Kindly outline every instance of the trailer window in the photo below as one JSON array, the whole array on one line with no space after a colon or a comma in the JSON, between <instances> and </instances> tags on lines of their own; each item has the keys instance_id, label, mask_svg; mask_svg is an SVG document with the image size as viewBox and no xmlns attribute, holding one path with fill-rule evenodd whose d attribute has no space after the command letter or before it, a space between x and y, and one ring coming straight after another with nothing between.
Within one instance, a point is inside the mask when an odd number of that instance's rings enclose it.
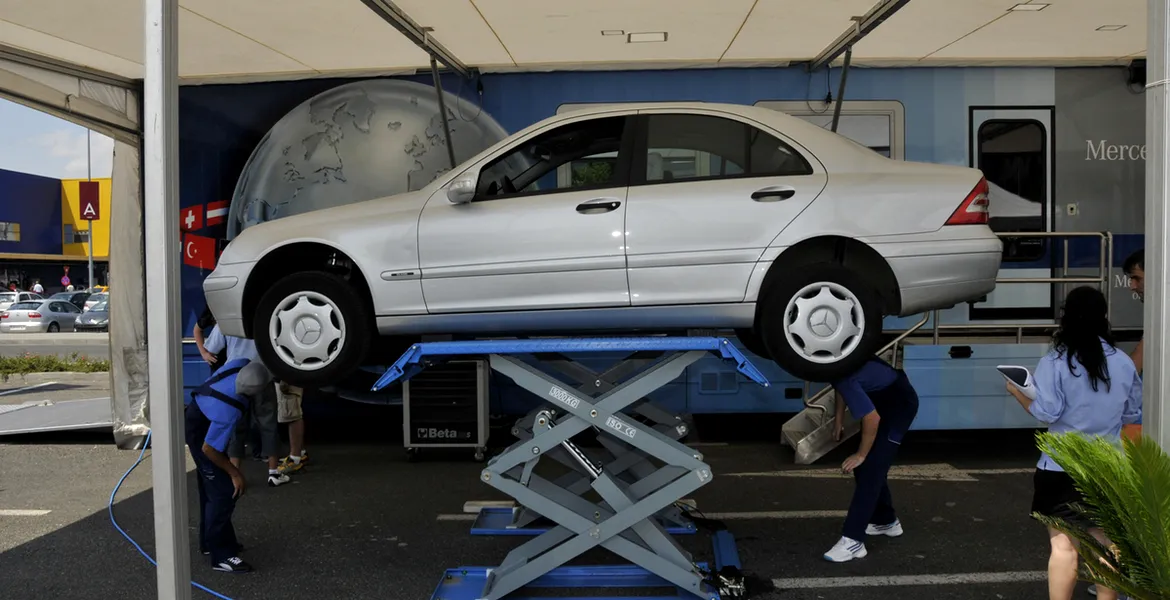
<instances>
[{"instance_id":1,"label":"trailer window","mask_svg":"<svg viewBox=\"0 0 1170 600\"><path fill-rule=\"evenodd\" d=\"M976 165L983 173L989 182L990 227L999 232L1043 232L1049 174L1047 167L1047 137L1043 125L1035 120L989 120L981 124L978 130L978 152ZM1038 238L1005 238L1004 243L1004 261L1017 262L1030 262L1044 257L1045 240Z\"/></svg>"}]
</instances>

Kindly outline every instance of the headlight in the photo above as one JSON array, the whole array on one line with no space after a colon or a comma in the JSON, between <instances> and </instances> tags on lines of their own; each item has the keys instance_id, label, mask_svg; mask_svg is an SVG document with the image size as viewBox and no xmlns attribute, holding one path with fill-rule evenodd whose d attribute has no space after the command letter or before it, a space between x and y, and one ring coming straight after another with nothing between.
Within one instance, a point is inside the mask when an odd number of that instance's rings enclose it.
<instances>
[{"instance_id":1,"label":"headlight","mask_svg":"<svg viewBox=\"0 0 1170 600\"><path fill-rule=\"evenodd\" d=\"M79 316L75 318L75 324L79 324L78 325L82 324L82 320L80 316Z\"/></svg>"}]
</instances>

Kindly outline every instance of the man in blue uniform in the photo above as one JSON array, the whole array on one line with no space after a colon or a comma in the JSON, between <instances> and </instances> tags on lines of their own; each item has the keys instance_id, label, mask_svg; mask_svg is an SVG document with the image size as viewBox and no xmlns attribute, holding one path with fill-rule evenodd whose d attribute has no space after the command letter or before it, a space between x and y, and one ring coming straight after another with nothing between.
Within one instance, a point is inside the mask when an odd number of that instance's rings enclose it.
<instances>
[{"instance_id":1,"label":"man in blue uniform","mask_svg":"<svg viewBox=\"0 0 1170 600\"><path fill-rule=\"evenodd\" d=\"M830 562L843 562L866 556L865 539L867 535L899 536L904 531L895 513L887 481L887 476L904 435L909 429L918 411L918 398L905 373L874 356L854 373L832 383L837 399L836 434L839 440L843 424L845 406L861 423L861 439L858 451L843 462L842 470L855 476L855 489L840 539L824 556Z\"/></svg>"},{"instance_id":2,"label":"man in blue uniform","mask_svg":"<svg viewBox=\"0 0 1170 600\"><path fill-rule=\"evenodd\" d=\"M203 554L210 554L212 567L216 570L232 573L250 572L253 568L238 556L240 548L231 520L236 501L246 490L246 482L241 472L229 459L225 453L237 423L246 412L252 397L261 392L270 380L270 375L261 363L235 358L222 366L199 388L191 393L185 409L185 429L187 446L196 465L200 510L200 547Z\"/></svg>"}]
</instances>

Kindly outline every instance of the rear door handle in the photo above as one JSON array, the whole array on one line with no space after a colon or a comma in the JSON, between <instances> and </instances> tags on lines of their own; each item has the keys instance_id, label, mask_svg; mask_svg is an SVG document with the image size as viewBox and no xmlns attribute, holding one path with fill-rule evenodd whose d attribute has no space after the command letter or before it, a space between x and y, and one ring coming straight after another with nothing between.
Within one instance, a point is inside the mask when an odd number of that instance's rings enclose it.
<instances>
[{"instance_id":1,"label":"rear door handle","mask_svg":"<svg viewBox=\"0 0 1170 600\"><path fill-rule=\"evenodd\" d=\"M796 191L793 187L785 185L778 185L776 186L770 186L757 190L751 194L752 200L760 202L765 201L772 201L785 200L794 196Z\"/></svg>"},{"instance_id":2,"label":"rear door handle","mask_svg":"<svg viewBox=\"0 0 1170 600\"><path fill-rule=\"evenodd\" d=\"M620 207L621 202L614 198L596 198L580 204L576 206L576 211L583 214L596 214L612 212Z\"/></svg>"}]
</instances>

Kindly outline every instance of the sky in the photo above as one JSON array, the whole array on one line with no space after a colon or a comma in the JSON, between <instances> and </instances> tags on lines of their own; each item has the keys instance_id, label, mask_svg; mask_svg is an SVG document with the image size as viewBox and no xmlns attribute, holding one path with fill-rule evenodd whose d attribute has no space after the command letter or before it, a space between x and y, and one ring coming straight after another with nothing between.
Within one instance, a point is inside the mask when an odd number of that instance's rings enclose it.
<instances>
[{"instance_id":1,"label":"sky","mask_svg":"<svg viewBox=\"0 0 1170 600\"><path fill-rule=\"evenodd\" d=\"M74 178L83 178L87 176L86 128L37 110L0 98L0 169L28 173L61 179ZM93 131L90 142L92 177L111 177L113 153L113 139Z\"/></svg>"}]
</instances>

